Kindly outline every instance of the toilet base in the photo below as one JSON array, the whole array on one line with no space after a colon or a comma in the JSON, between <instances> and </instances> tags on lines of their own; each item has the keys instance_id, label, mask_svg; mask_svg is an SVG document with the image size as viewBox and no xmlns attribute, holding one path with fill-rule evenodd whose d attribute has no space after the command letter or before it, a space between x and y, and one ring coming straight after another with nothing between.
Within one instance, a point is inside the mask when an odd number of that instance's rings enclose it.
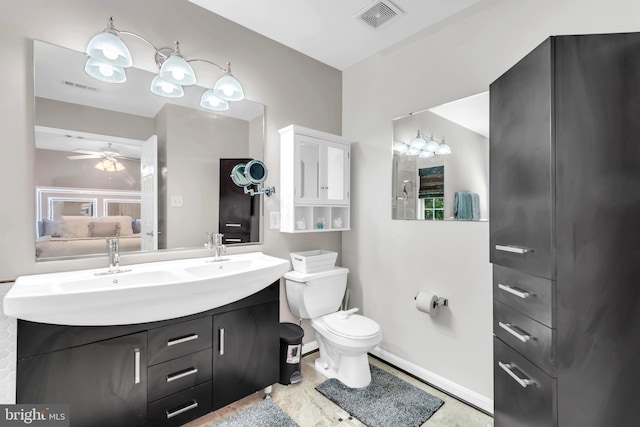
<instances>
[{"instance_id":1,"label":"toilet base","mask_svg":"<svg viewBox=\"0 0 640 427\"><path fill-rule=\"evenodd\" d=\"M368 386L371 381L371 373L367 353L355 356L351 356L341 355L337 368L330 366L327 362L323 360L321 350L321 356L314 362L315 369L327 378L336 378L348 387L353 388L362 388Z\"/></svg>"}]
</instances>

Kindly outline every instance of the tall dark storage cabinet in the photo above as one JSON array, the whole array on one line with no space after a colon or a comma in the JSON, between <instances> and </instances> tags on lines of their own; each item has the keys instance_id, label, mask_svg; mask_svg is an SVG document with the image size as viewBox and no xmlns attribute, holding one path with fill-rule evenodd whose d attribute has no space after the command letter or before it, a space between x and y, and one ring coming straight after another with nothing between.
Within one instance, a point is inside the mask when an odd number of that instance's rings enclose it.
<instances>
[{"instance_id":1,"label":"tall dark storage cabinet","mask_svg":"<svg viewBox=\"0 0 640 427\"><path fill-rule=\"evenodd\" d=\"M640 213L640 34L612 34L608 35L563 36L549 38L491 85L490 202L491 261L494 265L494 329L495 425L499 427L567 427L640 426Z\"/></svg>"}]
</instances>

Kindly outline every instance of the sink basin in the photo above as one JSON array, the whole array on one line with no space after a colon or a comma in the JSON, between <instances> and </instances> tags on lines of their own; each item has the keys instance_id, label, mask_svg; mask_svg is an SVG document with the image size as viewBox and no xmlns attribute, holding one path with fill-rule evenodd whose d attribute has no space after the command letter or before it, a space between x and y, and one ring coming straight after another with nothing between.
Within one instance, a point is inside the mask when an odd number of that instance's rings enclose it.
<instances>
[{"instance_id":1,"label":"sink basin","mask_svg":"<svg viewBox=\"0 0 640 427\"><path fill-rule=\"evenodd\" d=\"M170 270L157 270L159 271L137 272L125 272L114 274L95 276L88 280L86 277L69 280L60 280L51 284L51 288L52 292L62 293L69 292L85 292L111 290L116 290L128 287L133 287L156 286L179 281L181 276Z\"/></svg>"},{"instance_id":2,"label":"sink basin","mask_svg":"<svg viewBox=\"0 0 640 427\"><path fill-rule=\"evenodd\" d=\"M4 311L7 316L43 323L84 326L96 326L119 325L152 322L185 316L210 310L245 298L267 287L289 270L289 261L256 252L227 256L224 261L210 262L211 258L188 259L125 266L132 271L106 275L95 275L104 272L107 268L19 277L4 299Z\"/></svg>"}]
</instances>

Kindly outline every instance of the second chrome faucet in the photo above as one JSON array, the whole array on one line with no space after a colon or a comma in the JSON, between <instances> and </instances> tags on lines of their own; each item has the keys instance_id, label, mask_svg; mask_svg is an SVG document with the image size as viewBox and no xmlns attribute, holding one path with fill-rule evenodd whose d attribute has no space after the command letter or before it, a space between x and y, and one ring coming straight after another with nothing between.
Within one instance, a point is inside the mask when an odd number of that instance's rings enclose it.
<instances>
[{"instance_id":1,"label":"second chrome faucet","mask_svg":"<svg viewBox=\"0 0 640 427\"><path fill-rule=\"evenodd\" d=\"M212 262L223 261L222 255L226 252L226 247L223 243L223 234L218 233L208 232L207 235L207 241L205 244L206 248L213 251L213 257Z\"/></svg>"}]
</instances>

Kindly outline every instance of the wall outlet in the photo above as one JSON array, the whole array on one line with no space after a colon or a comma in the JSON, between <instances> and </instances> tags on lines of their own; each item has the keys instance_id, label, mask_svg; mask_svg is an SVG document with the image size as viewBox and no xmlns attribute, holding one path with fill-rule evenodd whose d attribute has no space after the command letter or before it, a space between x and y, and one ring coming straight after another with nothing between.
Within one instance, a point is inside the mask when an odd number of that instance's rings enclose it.
<instances>
[{"instance_id":1,"label":"wall outlet","mask_svg":"<svg viewBox=\"0 0 640 427\"><path fill-rule=\"evenodd\" d=\"M280 229L280 212L270 212L270 229Z\"/></svg>"},{"instance_id":2,"label":"wall outlet","mask_svg":"<svg viewBox=\"0 0 640 427\"><path fill-rule=\"evenodd\" d=\"M183 207L183 196L181 195L172 195L170 198L170 206L173 207Z\"/></svg>"}]
</instances>

